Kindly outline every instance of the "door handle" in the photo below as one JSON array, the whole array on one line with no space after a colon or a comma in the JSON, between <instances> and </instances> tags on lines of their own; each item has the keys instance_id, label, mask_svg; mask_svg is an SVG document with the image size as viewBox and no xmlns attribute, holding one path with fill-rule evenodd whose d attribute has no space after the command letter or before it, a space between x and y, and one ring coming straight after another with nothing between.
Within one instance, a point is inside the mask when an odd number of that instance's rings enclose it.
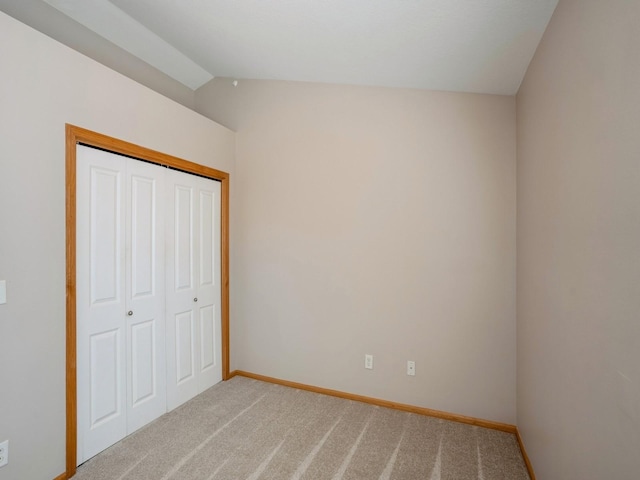
<instances>
[{"instance_id":1,"label":"door handle","mask_svg":"<svg viewBox=\"0 0 640 480\"><path fill-rule=\"evenodd\" d=\"M133 311L131 310L130 309L127 313L128 316L133 316Z\"/></svg>"},{"instance_id":2,"label":"door handle","mask_svg":"<svg viewBox=\"0 0 640 480\"><path fill-rule=\"evenodd\" d=\"M198 298L196 297L192 300L195 302L199 301L198 300Z\"/></svg>"}]
</instances>

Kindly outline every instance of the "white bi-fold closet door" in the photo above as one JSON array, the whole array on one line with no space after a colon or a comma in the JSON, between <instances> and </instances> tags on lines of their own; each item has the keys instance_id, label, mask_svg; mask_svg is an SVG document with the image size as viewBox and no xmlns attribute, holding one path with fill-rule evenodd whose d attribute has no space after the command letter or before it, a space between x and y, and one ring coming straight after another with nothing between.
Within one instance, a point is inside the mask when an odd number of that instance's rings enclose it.
<instances>
[{"instance_id":1,"label":"white bi-fold closet door","mask_svg":"<svg viewBox=\"0 0 640 480\"><path fill-rule=\"evenodd\" d=\"M220 186L218 182L85 146L77 145L76 263L77 295L77 371L78 465L134 431L213 385L221 380L220 305Z\"/></svg>"},{"instance_id":2,"label":"white bi-fold closet door","mask_svg":"<svg viewBox=\"0 0 640 480\"><path fill-rule=\"evenodd\" d=\"M220 226L220 183L173 170L169 170L165 173L171 213L166 218L168 262L166 280L167 358L173 359L167 365L167 403L169 411L222 380L221 357L221 311Z\"/></svg>"}]
</instances>

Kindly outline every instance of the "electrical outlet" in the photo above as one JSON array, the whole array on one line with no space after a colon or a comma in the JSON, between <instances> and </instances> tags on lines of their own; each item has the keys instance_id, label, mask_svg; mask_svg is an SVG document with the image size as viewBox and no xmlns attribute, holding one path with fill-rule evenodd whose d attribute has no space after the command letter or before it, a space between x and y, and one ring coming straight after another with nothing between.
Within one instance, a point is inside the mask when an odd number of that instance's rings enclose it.
<instances>
[{"instance_id":1,"label":"electrical outlet","mask_svg":"<svg viewBox=\"0 0 640 480\"><path fill-rule=\"evenodd\" d=\"M365 356L365 368L368 369L373 369L373 355L367 354Z\"/></svg>"},{"instance_id":2,"label":"electrical outlet","mask_svg":"<svg viewBox=\"0 0 640 480\"><path fill-rule=\"evenodd\" d=\"M415 362L413 361L407 361L407 375L411 376L415 376Z\"/></svg>"},{"instance_id":3,"label":"electrical outlet","mask_svg":"<svg viewBox=\"0 0 640 480\"><path fill-rule=\"evenodd\" d=\"M9 445L9 441L5 440L4 442L0 443L0 467L2 467L8 464Z\"/></svg>"}]
</instances>

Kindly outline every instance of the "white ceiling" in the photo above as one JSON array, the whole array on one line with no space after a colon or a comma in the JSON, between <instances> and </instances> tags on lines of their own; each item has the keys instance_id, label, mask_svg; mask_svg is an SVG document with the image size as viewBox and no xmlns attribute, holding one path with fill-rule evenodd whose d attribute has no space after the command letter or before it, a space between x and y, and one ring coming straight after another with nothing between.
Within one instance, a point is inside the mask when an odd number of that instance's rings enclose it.
<instances>
[{"instance_id":1,"label":"white ceiling","mask_svg":"<svg viewBox=\"0 0 640 480\"><path fill-rule=\"evenodd\" d=\"M194 90L215 76L238 78L269 79L412 88L512 95L516 93L558 0L44 0L73 19Z\"/></svg>"}]
</instances>

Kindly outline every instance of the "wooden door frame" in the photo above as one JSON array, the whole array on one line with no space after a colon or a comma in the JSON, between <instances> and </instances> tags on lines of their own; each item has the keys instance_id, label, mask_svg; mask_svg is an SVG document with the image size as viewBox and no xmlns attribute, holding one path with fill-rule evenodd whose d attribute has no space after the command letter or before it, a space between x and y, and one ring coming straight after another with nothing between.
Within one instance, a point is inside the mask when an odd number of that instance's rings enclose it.
<instances>
[{"instance_id":1,"label":"wooden door frame","mask_svg":"<svg viewBox=\"0 0 640 480\"><path fill-rule=\"evenodd\" d=\"M221 336L222 378L226 381L229 377L229 174L215 169L165 154L66 123L66 478L70 478L76 473L77 449L77 432L76 307L76 145L83 144L119 154L213 179L221 182Z\"/></svg>"}]
</instances>

